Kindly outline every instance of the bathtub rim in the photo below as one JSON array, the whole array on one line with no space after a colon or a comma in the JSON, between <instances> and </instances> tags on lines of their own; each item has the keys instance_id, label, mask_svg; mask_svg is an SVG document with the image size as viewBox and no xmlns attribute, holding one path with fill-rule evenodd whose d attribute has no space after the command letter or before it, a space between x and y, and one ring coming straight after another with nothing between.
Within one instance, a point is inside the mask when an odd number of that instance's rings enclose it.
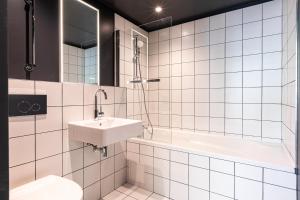
<instances>
[{"instance_id":1,"label":"bathtub rim","mask_svg":"<svg viewBox=\"0 0 300 200\"><path fill-rule=\"evenodd\" d=\"M140 138L131 138L126 141L133 143L136 143L160 148L170 150L197 155L212 158L228 161L258 167L280 171L286 172L290 173L295 174L295 164L291 157L289 155L288 151L284 148L283 144L277 143L276 142L276 146L280 146L283 150L285 155L286 155L289 162L284 165L272 163L265 161L261 161L252 159L244 158L237 156L224 154L202 150L175 144L171 144L166 142L159 141ZM196 133L204 136L209 137L209 135L201 133ZM223 137L225 136L213 135L215 137ZM262 145L266 142L261 142L261 146ZM184 131L185 133L188 131ZM242 138L241 141L243 141ZM191 134L193 133L188 133Z\"/></svg>"}]
</instances>

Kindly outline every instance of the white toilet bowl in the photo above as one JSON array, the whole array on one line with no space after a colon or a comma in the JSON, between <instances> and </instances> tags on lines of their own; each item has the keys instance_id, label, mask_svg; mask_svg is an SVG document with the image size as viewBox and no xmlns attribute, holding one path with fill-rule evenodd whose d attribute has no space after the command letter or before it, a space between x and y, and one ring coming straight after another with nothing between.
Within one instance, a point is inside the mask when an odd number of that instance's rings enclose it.
<instances>
[{"instance_id":1,"label":"white toilet bowl","mask_svg":"<svg viewBox=\"0 0 300 200\"><path fill-rule=\"evenodd\" d=\"M83 194L82 188L76 183L68 179L52 175L45 177L32 182L26 184L11 190L10 193L10 200L82 200Z\"/></svg>"}]
</instances>

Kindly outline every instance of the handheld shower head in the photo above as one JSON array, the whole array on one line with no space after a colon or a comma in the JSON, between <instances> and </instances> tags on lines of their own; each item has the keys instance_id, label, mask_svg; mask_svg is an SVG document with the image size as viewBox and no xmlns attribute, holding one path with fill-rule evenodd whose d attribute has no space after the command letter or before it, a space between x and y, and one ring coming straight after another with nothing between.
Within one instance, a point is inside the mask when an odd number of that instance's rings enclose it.
<instances>
[{"instance_id":1,"label":"handheld shower head","mask_svg":"<svg viewBox=\"0 0 300 200\"><path fill-rule=\"evenodd\" d=\"M140 40L137 41L137 46L138 48L142 48L144 46L144 42Z\"/></svg>"}]
</instances>

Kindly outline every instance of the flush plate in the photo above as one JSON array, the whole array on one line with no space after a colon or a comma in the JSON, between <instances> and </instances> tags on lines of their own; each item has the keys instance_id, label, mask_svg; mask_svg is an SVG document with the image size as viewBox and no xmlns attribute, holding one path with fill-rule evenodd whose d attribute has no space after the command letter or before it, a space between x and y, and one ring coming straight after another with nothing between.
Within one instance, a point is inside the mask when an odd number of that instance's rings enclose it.
<instances>
[{"instance_id":1,"label":"flush plate","mask_svg":"<svg viewBox=\"0 0 300 200\"><path fill-rule=\"evenodd\" d=\"M13 95L9 95L9 116L21 116L32 115L47 114L47 95L27 95L15 94L11 94Z\"/></svg>"}]
</instances>

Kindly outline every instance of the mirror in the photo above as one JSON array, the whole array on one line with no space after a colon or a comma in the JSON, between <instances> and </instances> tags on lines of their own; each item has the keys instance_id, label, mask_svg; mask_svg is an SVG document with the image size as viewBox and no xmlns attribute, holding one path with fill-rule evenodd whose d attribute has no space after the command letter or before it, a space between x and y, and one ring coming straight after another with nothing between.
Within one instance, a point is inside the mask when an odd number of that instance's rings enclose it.
<instances>
[{"instance_id":1,"label":"mirror","mask_svg":"<svg viewBox=\"0 0 300 200\"><path fill-rule=\"evenodd\" d=\"M61 82L73 82L77 83L100 84L99 63L99 14L99 10L83 1L79 0L60 0L60 9L61 19L60 23L61 37L60 43L61 49Z\"/></svg>"}]
</instances>

